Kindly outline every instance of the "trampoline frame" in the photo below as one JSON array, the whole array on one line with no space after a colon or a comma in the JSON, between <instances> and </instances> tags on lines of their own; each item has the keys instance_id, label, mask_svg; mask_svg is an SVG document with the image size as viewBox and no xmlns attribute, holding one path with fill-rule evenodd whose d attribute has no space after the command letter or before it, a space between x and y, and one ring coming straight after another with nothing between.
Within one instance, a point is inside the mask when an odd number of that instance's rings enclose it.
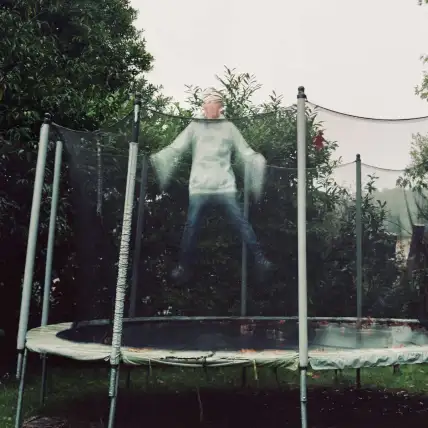
<instances>
[{"instance_id":1,"label":"trampoline frame","mask_svg":"<svg viewBox=\"0 0 428 428\"><path fill-rule=\"evenodd\" d=\"M44 290L42 321L41 326L28 332L28 324L35 256L38 232L42 190L44 179L50 128L52 124L50 115L46 114L41 127L30 221L17 342L17 367L16 376L19 381L19 389L15 423L15 428L21 428L26 365L29 351L40 352L43 360L41 397L43 403L46 389L46 353L52 351L42 347L37 351L30 345L34 335L49 328L48 324L49 302L57 204L58 204L59 182L63 145L62 141L58 141L56 147L54 177L52 196ZM306 231L306 160L307 140L306 97L305 90L302 86L298 88L297 101L297 170L298 175L297 194L298 242L298 311L299 349L293 356L300 372L301 428L307 428L307 388L306 381L309 362L308 345ZM104 360L108 360L110 364L110 376L109 389L110 407L108 428L114 428L118 387L119 365L125 363L121 346L122 328L124 317L124 307L129 259L129 247L134 199L137 164L141 101L137 94L134 104L133 134L129 146L128 169L119 257L119 266L117 280L112 345L106 349ZM243 243L242 254L241 316L246 317L246 249ZM147 175L147 159L143 158L142 181L138 214L140 225L144 212L144 200ZM362 286L361 266L357 271L357 296L358 308L357 319L361 320ZM244 180L244 216L248 215L248 199L246 180ZM131 288L131 297L135 296L137 283L136 279L137 271L134 269ZM361 264L361 239L357 239L357 264ZM361 187L361 170L358 166L360 160L357 155L357 181ZM248 357L239 361L253 364L254 358ZM135 305L131 301L130 316L135 316ZM357 225L361 223L361 210L357 210ZM137 244L134 250L134 255L141 251L141 245ZM361 188L357 187L357 207L361 192ZM357 370L357 381L360 374Z\"/></svg>"},{"instance_id":2,"label":"trampoline frame","mask_svg":"<svg viewBox=\"0 0 428 428\"><path fill-rule=\"evenodd\" d=\"M157 345L149 347L122 345L120 363L133 367L142 365L153 366L212 367L222 367L229 366L285 368L295 371L298 367L299 352L294 348L287 347L287 339L283 338L285 347L273 348L229 350L225 349L192 349L187 348L177 349L173 347L167 348ZM379 347L336 347L336 345L323 345L315 343L316 349L308 350L308 364L312 370L332 370L355 369L366 367L392 366L398 364L415 364L428 362L428 344L419 345L414 343L413 345L383 347L381 342ZM74 341L58 335L72 328L72 322L43 326L30 330L27 335L27 348L32 352L63 356L67 358L83 361L109 361L111 353L111 344L99 342ZM258 321L269 322L269 330L276 330L275 325L279 325L278 332L284 331L280 326L287 322L297 323L299 317L179 317L158 317L124 318L122 323L128 325L145 323L155 325L164 324L208 322L232 323L238 325L257 325ZM359 344L359 338L366 334L370 337L380 327L384 324L400 327L421 327L420 321L415 319L383 319L359 318L308 317L307 321L322 324L331 322L346 329L348 324L353 324L350 331L355 333L355 343ZM98 326L109 326L110 319L81 322L79 328ZM427 335L424 327L422 335ZM314 326L316 331L321 326ZM361 329L357 326L361 321Z\"/></svg>"}]
</instances>

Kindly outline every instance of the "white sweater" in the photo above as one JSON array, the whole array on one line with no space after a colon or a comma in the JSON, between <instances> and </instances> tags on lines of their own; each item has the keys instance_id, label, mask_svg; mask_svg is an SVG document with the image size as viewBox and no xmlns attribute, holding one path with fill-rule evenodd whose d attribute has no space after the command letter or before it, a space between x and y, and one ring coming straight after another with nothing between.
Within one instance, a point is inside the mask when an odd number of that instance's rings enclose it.
<instances>
[{"instance_id":1,"label":"white sweater","mask_svg":"<svg viewBox=\"0 0 428 428\"><path fill-rule=\"evenodd\" d=\"M234 124L221 117L222 120L198 120L193 120L170 145L150 157L153 166L156 172L161 188L165 187L170 179L183 154L188 150L192 149L192 165L189 182L189 195L200 194L225 193L236 192L236 180L231 164L232 150L236 153L240 161L248 168L250 189L256 198L260 197L263 185L266 162L264 157L250 148L240 132Z\"/></svg>"}]
</instances>

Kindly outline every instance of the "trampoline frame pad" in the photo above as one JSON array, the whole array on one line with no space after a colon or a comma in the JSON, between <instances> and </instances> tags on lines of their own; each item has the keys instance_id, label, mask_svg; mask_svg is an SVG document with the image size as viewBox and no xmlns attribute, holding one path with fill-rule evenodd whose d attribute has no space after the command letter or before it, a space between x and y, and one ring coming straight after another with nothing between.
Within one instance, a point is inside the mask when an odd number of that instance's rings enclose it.
<instances>
[{"instance_id":1,"label":"trampoline frame pad","mask_svg":"<svg viewBox=\"0 0 428 428\"><path fill-rule=\"evenodd\" d=\"M256 366L260 367L283 368L294 370L298 370L299 356L297 351L285 350L276 350L229 352L176 351L157 349L133 348L122 347L120 357L123 364L132 366L147 365L160 365L190 367ZM309 351L309 366L314 370L328 370L352 368L352 369L382 367L397 365L417 364L428 363L428 345L420 346L415 345L406 347L388 348L360 349ZM27 349L32 352L60 356L81 361L109 361L112 346L94 343L84 343L72 342L58 337L57 333L72 328L72 323L60 323L36 328L28 331L26 345Z\"/></svg>"}]
</instances>

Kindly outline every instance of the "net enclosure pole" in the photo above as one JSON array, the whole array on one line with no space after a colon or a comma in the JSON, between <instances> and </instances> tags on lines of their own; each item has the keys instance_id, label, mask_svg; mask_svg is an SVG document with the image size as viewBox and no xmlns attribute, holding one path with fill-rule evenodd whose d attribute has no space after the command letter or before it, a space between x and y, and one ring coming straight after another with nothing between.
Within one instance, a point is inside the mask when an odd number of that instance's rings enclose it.
<instances>
[{"instance_id":1,"label":"net enclosure pole","mask_svg":"<svg viewBox=\"0 0 428 428\"><path fill-rule=\"evenodd\" d=\"M138 205L137 224L135 238L135 242L132 265L132 274L130 298L129 317L132 318L136 316L136 305L139 271L139 267L142 245L142 236L144 228L144 222L146 191L148 175L148 163L147 156L143 154L141 165L141 178L139 200Z\"/></svg>"},{"instance_id":2,"label":"net enclosure pole","mask_svg":"<svg viewBox=\"0 0 428 428\"><path fill-rule=\"evenodd\" d=\"M247 280L248 276L247 259L247 247L245 241L243 241L242 246L241 274L241 316L247 316ZM244 191L243 212L244 217L247 221L249 217L249 193L248 189L249 175L249 168L246 162L244 169Z\"/></svg>"},{"instance_id":3,"label":"net enclosure pole","mask_svg":"<svg viewBox=\"0 0 428 428\"><path fill-rule=\"evenodd\" d=\"M356 224L355 230L356 236L356 286L357 308L357 346L361 346L361 331L362 309L363 298L362 269L362 243L363 239L362 218L362 181L361 158L360 154L356 154L356 159ZM356 368L356 384L358 388L361 386L361 368Z\"/></svg>"},{"instance_id":4,"label":"net enclosure pole","mask_svg":"<svg viewBox=\"0 0 428 428\"><path fill-rule=\"evenodd\" d=\"M57 215L58 202L59 198L60 179L63 147L63 142L59 140L56 144L53 184L52 185L51 206L49 228L48 236L47 251L44 285L41 325L45 327L48 323L50 294L51 290L53 257L55 241L55 234Z\"/></svg>"},{"instance_id":5,"label":"net enclosure pole","mask_svg":"<svg viewBox=\"0 0 428 428\"><path fill-rule=\"evenodd\" d=\"M44 285L42 311L41 326L46 326L48 323L52 277L52 270L55 240L55 233L57 216L57 212L59 196L60 181L62 160L63 142L59 140L56 143L54 167L54 174L52 187L51 206L47 250ZM41 404L44 404L46 393L46 376L47 364L46 354L42 354L42 369L41 392L40 398Z\"/></svg>"},{"instance_id":6,"label":"net enclosure pole","mask_svg":"<svg viewBox=\"0 0 428 428\"><path fill-rule=\"evenodd\" d=\"M101 144L99 139L98 138L96 143L97 151L97 205L96 212L97 210L97 215L101 217L102 215L103 193L103 170L102 153L102 149Z\"/></svg>"},{"instance_id":7,"label":"net enclosure pole","mask_svg":"<svg viewBox=\"0 0 428 428\"><path fill-rule=\"evenodd\" d=\"M23 406L23 399L25 387L25 379L28 357L28 349L26 348L24 349L22 361L21 376L19 380L18 395L17 405L16 409L15 418L15 428L22 428Z\"/></svg>"},{"instance_id":8,"label":"net enclosure pole","mask_svg":"<svg viewBox=\"0 0 428 428\"><path fill-rule=\"evenodd\" d=\"M18 352L16 378L19 379L21 375L22 363L28 325L30 304L31 298L36 251L40 212L47 154L51 121L51 116L46 113L40 132L34 186L28 236L24 275L22 290L19 324L17 342L17 350Z\"/></svg>"},{"instance_id":9,"label":"net enclosure pole","mask_svg":"<svg viewBox=\"0 0 428 428\"><path fill-rule=\"evenodd\" d=\"M109 388L110 408L108 424L108 428L114 428L117 399L118 381L119 368L121 353L121 345L123 324L124 308L127 284L127 275L129 263L129 257L132 220L137 166L141 100L137 94L134 104L134 110L133 131L132 140L129 145L129 152L127 178L124 207L122 230L119 253L118 271L114 312L112 338L112 348L110 358L110 363L111 367Z\"/></svg>"},{"instance_id":10,"label":"net enclosure pole","mask_svg":"<svg viewBox=\"0 0 428 428\"><path fill-rule=\"evenodd\" d=\"M307 305L307 265L306 220L306 195L307 189L306 176L306 100L305 89L302 86L298 88L297 103L297 173L298 177L297 190L297 209L298 243L298 311L299 333L299 357L300 379L301 428L307 428L307 390L308 348Z\"/></svg>"},{"instance_id":11,"label":"net enclosure pole","mask_svg":"<svg viewBox=\"0 0 428 428\"><path fill-rule=\"evenodd\" d=\"M357 306L357 313L358 323L360 323L362 316L362 179L361 162L361 158L358 153L356 156L356 284Z\"/></svg>"}]
</instances>

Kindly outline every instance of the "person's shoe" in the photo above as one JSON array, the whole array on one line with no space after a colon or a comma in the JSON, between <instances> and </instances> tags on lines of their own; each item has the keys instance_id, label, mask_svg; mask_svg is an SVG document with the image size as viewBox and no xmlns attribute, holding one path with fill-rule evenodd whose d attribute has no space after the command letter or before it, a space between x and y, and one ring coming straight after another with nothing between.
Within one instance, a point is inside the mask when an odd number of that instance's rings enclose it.
<instances>
[{"instance_id":1,"label":"person's shoe","mask_svg":"<svg viewBox=\"0 0 428 428\"><path fill-rule=\"evenodd\" d=\"M274 266L272 262L263 257L256 262L257 274L258 280L260 281L264 281L270 279L270 277L274 270Z\"/></svg>"},{"instance_id":2,"label":"person's shoe","mask_svg":"<svg viewBox=\"0 0 428 428\"><path fill-rule=\"evenodd\" d=\"M175 268L174 268L171 274L171 277L173 281L179 284L183 284L189 280L190 278L190 272L181 265L179 265Z\"/></svg>"}]
</instances>

